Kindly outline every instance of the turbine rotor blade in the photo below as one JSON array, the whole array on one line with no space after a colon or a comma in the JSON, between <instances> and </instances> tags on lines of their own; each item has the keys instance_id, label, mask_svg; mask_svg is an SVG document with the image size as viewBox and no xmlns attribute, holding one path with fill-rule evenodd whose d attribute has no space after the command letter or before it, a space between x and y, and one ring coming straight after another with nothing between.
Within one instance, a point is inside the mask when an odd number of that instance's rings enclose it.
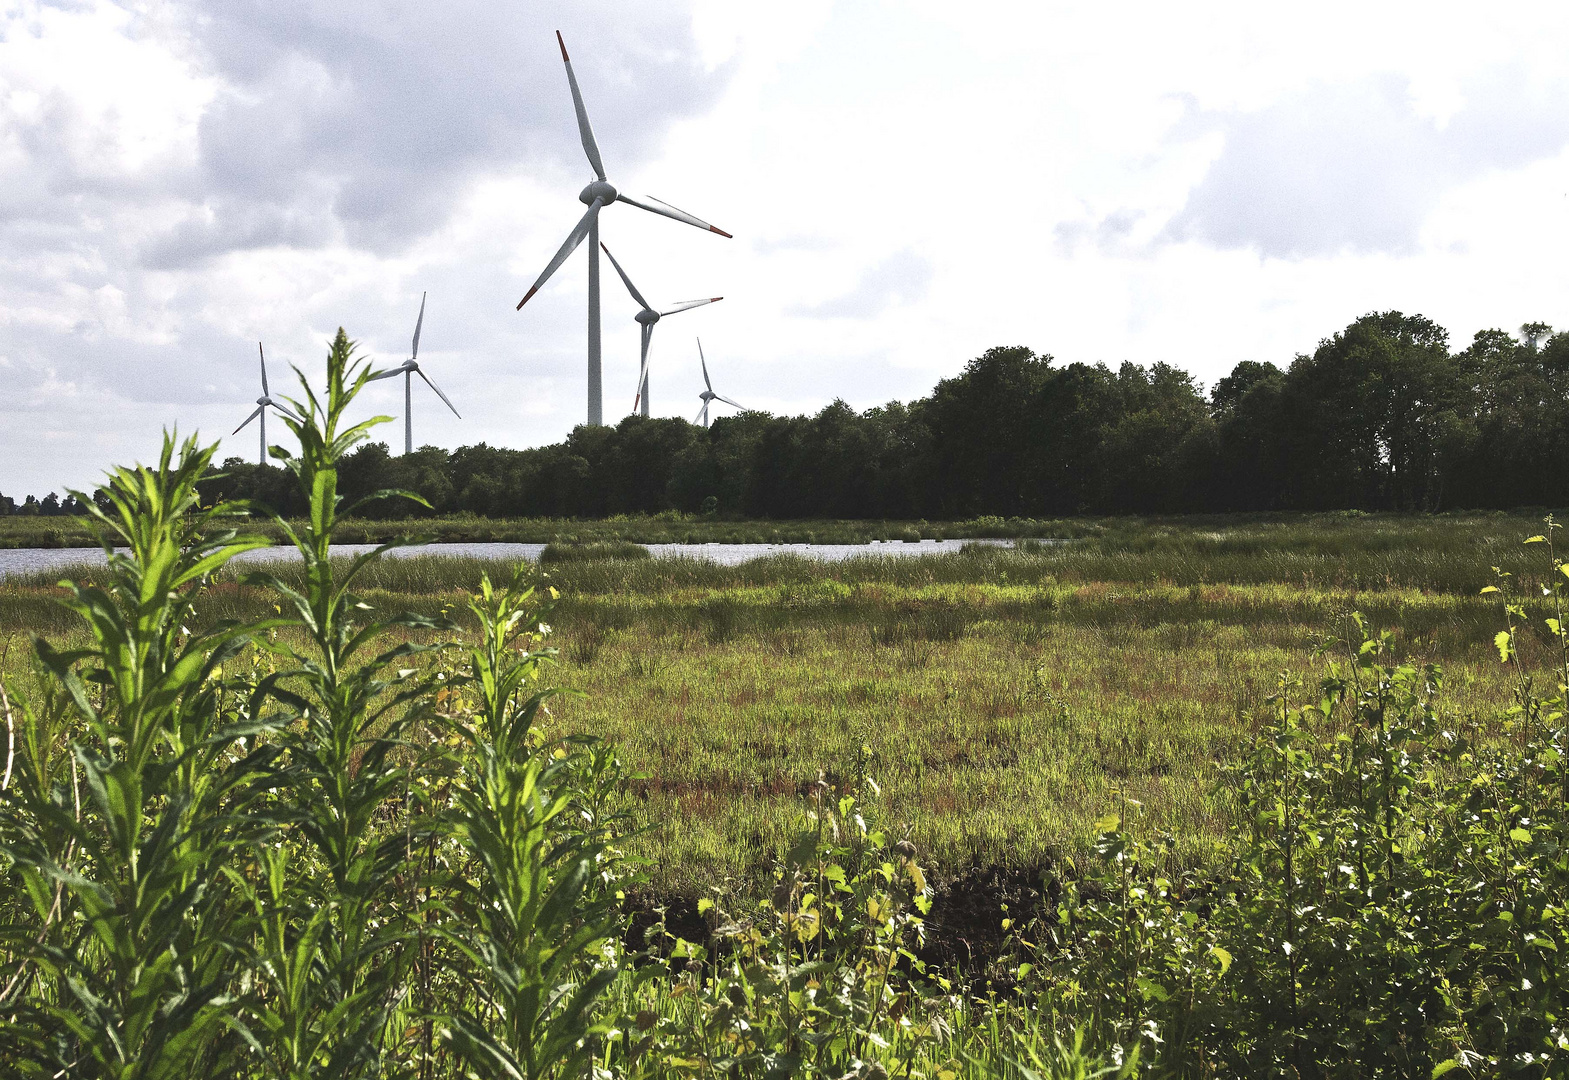
<instances>
[{"instance_id":1,"label":"turbine rotor blade","mask_svg":"<svg viewBox=\"0 0 1569 1080\"><path fill-rule=\"evenodd\" d=\"M658 313L663 317L720 301L723 297L710 298L683 302L680 302L670 310Z\"/></svg>"},{"instance_id":2,"label":"turbine rotor blade","mask_svg":"<svg viewBox=\"0 0 1569 1080\"><path fill-rule=\"evenodd\" d=\"M637 394L636 394L633 407L634 413L638 408L643 394L647 387L648 359L653 327L646 324L641 327L641 360Z\"/></svg>"},{"instance_id":3,"label":"turbine rotor blade","mask_svg":"<svg viewBox=\"0 0 1569 1080\"><path fill-rule=\"evenodd\" d=\"M422 369L416 368L412 372L418 375L441 399L456 416L461 419L461 415L456 409L441 389L424 373Z\"/></svg>"},{"instance_id":4,"label":"turbine rotor blade","mask_svg":"<svg viewBox=\"0 0 1569 1080\"><path fill-rule=\"evenodd\" d=\"M422 301L413 338L411 352L411 359L417 359L417 354L421 331L427 293L422 293Z\"/></svg>"},{"instance_id":5,"label":"turbine rotor blade","mask_svg":"<svg viewBox=\"0 0 1569 1080\"><path fill-rule=\"evenodd\" d=\"M264 352L261 341L258 343L261 371L261 379L264 395L265 396L270 394L266 369Z\"/></svg>"},{"instance_id":6,"label":"turbine rotor blade","mask_svg":"<svg viewBox=\"0 0 1569 1080\"><path fill-rule=\"evenodd\" d=\"M731 405L746 412L745 407L729 398L715 394L716 399Z\"/></svg>"},{"instance_id":7,"label":"turbine rotor blade","mask_svg":"<svg viewBox=\"0 0 1569 1080\"><path fill-rule=\"evenodd\" d=\"M702 366L702 371L707 389L712 392L713 388L706 367L706 359L703 355L700 338L697 341L700 354L700 362Z\"/></svg>"},{"instance_id":8,"label":"turbine rotor blade","mask_svg":"<svg viewBox=\"0 0 1569 1080\"><path fill-rule=\"evenodd\" d=\"M366 381L368 382L379 381L397 376L404 373L405 369L400 365L399 367L378 373L370 376Z\"/></svg>"},{"instance_id":9,"label":"turbine rotor blade","mask_svg":"<svg viewBox=\"0 0 1569 1080\"><path fill-rule=\"evenodd\" d=\"M706 230L732 239L732 235L687 212L681 210L653 197L649 197L649 202L640 201L618 193L617 200Z\"/></svg>"},{"instance_id":10,"label":"turbine rotor blade","mask_svg":"<svg viewBox=\"0 0 1569 1080\"><path fill-rule=\"evenodd\" d=\"M633 284L624 270L605 244L601 242L600 246L611 262L633 299L644 309L649 309L650 306Z\"/></svg>"},{"instance_id":11,"label":"turbine rotor blade","mask_svg":"<svg viewBox=\"0 0 1569 1080\"><path fill-rule=\"evenodd\" d=\"M258 406L255 411L250 414L245 421L234 430L231 435L237 434L241 430L263 413L265 406Z\"/></svg>"},{"instance_id":12,"label":"turbine rotor blade","mask_svg":"<svg viewBox=\"0 0 1569 1080\"><path fill-rule=\"evenodd\" d=\"M580 132L581 141L587 157L599 180L604 182L606 174L585 108L578 84L560 32L556 32L566 70Z\"/></svg>"},{"instance_id":13,"label":"turbine rotor blade","mask_svg":"<svg viewBox=\"0 0 1569 1080\"><path fill-rule=\"evenodd\" d=\"M546 282L576 249L587 235L603 203L599 198L595 198L584 215L577 224L552 260L517 306L519 310Z\"/></svg>"}]
</instances>

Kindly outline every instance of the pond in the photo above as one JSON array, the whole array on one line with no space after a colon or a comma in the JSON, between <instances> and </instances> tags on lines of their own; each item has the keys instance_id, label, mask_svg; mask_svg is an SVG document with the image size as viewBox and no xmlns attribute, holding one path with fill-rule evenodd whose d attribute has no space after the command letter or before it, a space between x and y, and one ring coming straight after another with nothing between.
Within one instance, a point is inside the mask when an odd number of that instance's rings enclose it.
<instances>
[{"instance_id":1,"label":"pond","mask_svg":"<svg viewBox=\"0 0 1569 1080\"><path fill-rule=\"evenodd\" d=\"M964 540L876 541L865 544L765 544L759 543L643 544L655 558L693 558L733 566L760 557L788 554L830 562L865 556L907 557L958 552L967 544L1012 547L1013 541L1005 539L968 539ZM84 565L102 565L105 559L101 550L84 548L45 549L0 549L0 578ZM391 558L448 557L514 561L520 559L536 561L546 545L518 543L439 543L395 549L387 554ZM252 551L239 556L237 561L261 562L298 558L293 547L275 547ZM375 545L334 545L333 553L350 556L373 550Z\"/></svg>"}]
</instances>

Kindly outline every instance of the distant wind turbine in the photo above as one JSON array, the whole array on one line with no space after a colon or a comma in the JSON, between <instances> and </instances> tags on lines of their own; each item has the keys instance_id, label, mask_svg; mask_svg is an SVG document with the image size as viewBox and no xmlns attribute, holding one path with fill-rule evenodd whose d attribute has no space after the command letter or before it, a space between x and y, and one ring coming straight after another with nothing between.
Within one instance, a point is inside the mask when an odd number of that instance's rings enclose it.
<instances>
[{"instance_id":1,"label":"distant wind turbine","mask_svg":"<svg viewBox=\"0 0 1569 1080\"><path fill-rule=\"evenodd\" d=\"M291 419L300 420L293 412L270 396L264 351L259 341L258 346L260 362L261 382L263 393L256 401L257 407L231 435L236 434L253 420L260 419L260 445L259 462L265 465L267 458L267 445L265 420L266 410L269 406Z\"/></svg>"},{"instance_id":2,"label":"distant wind turbine","mask_svg":"<svg viewBox=\"0 0 1569 1080\"><path fill-rule=\"evenodd\" d=\"M587 238L589 242L587 382L587 423L596 426L603 423L598 214L602 208L614 202L622 202L730 238L730 234L688 213L656 199L640 201L621 193L609 182L561 34L556 31L574 104L582 145L596 178L579 193L579 200L589 208L551 261L517 306L520 310Z\"/></svg>"},{"instance_id":3,"label":"distant wind turbine","mask_svg":"<svg viewBox=\"0 0 1569 1080\"><path fill-rule=\"evenodd\" d=\"M663 312L654 311L634 285L622 267L602 242L601 247L617 272L631 296L642 307L635 317L641 328L641 358L638 390L634 402L634 411L641 409L640 416L649 417L649 395L648 359L654 325L663 317L720 301L724 297L716 297L677 303L675 307Z\"/></svg>"},{"instance_id":4,"label":"distant wind turbine","mask_svg":"<svg viewBox=\"0 0 1569 1080\"><path fill-rule=\"evenodd\" d=\"M714 391L706 367L706 359L703 355L700 339L697 341L706 389L699 396L703 403L700 411L694 421L706 427L709 423L709 406L714 399L724 402L744 411L745 407L729 398L719 395Z\"/></svg>"},{"instance_id":5,"label":"distant wind turbine","mask_svg":"<svg viewBox=\"0 0 1569 1080\"><path fill-rule=\"evenodd\" d=\"M405 455L413 453L412 425L412 400L411 381L413 375L418 375L441 399L456 416L462 417L444 393L421 369L417 361L417 355L427 294L422 293L422 301L411 345L411 357L396 368L374 375L370 381L392 378L400 374L405 376Z\"/></svg>"}]
</instances>

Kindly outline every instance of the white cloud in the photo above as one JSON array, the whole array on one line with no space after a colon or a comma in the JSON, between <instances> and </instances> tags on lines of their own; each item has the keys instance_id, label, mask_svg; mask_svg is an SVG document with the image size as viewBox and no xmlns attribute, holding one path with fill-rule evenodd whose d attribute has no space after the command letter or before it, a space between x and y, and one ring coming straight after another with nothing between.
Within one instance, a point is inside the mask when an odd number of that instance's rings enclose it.
<instances>
[{"instance_id":1,"label":"white cloud","mask_svg":"<svg viewBox=\"0 0 1569 1080\"><path fill-rule=\"evenodd\" d=\"M1506 69L1480 78L1443 123L1417 113L1407 80L1387 73L1339 85L1316 84L1255 112L1194 119L1195 125L1214 126L1224 132L1224 149L1169 226L1168 235L1226 247L1251 248L1271 257L1326 256L1345 251L1414 254L1420 250L1420 232L1441 198L1460 183L1490 171L1513 168L1556 155L1569 141L1569 81L1533 91Z\"/></svg>"},{"instance_id":2,"label":"white cloud","mask_svg":"<svg viewBox=\"0 0 1569 1080\"><path fill-rule=\"evenodd\" d=\"M917 302L925 296L933 276L933 268L930 262L916 252L905 250L896 252L865 271L849 291L817 303L798 305L787 308L789 314L817 318L867 318L879 314L896 304Z\"/></svg>"}]
</instances>

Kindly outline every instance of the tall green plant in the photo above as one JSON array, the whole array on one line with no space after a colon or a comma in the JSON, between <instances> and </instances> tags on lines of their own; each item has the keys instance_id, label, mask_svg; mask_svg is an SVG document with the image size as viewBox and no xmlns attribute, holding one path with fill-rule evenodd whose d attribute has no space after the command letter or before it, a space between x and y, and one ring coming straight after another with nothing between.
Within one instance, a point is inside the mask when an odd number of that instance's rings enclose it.
<instances>
[{"instance_id":1,"label":"tall green plant","mask_svg":"<svg viewBox=\"0 0 1569 1080\"><path fill-rule=\"evenodd\" d=\"M196 486L216 449L166 436L157 466L115 470L102 490L104 506L82 496L109 564L103 585L64 584L67 605L86 625L88 645L66 651L35 641L45 683L38 705L20 698L22 738L7 762L0 800L0 849L31 904L25 924L6 928L15 951L0 983L0 1025L7 1062L23 1076L186 1077L196 1068L217 1068L210 1052L227 1019L231 987L230 930L238 908L222 873L258 835L246 814L258 791L252 782L271 761L271 751L246 747L264 728L224 697L220 666L240 651L259 627L226 625L193 634L194 603L208 577L235 555L266 543L229 527L230 507L199 509Z\"/></svg>"},{"instance_id":2,"label":"tall green plant","mask_svg":"<svg viewBox=\"0 0 1569 1080\"><path fill-rule=\"evenodd\" d=\"M461 970L468 994L446 1013L443 1037L475 1074L528 1080L581 1075L595 1054L589 1038L599 1001L616 977L619 895L608 886L615 882L614 823L607 815L603 796L619 785L619 766L605 749L596 745L550 746L535 738L534 722L551 692L538 687L539 666L554 650L530 649L547 629L538 620L533 590L520 574L505 590L495 590L487 576L470 607L480 627L478 643L470 650L468 676L479 700L473 716L472 753L462 768L449 825L472 870L453 875L452 919L443 932L467 963Z\"/></svg>"},{"instance_id":3,"label":"tall green plant","mask_svg":"<svg viewBox=\"0 0 1569 1080\"><path fill-rule=\"evenodd\" d=\"M328 351L325 394L319 397L302 376L301 420L285 419L299 441L298 455L274 446L270 452L290 469L310 510L300 529L275 518L304 563L299 590L264 572L248 579L279 594L289 610L286 632L268 644L285 665L257 683L253 706L275 705L280 755L270 812L288 845L263 857L249 890L256 925L255 985L247 1000L247 1035L277 1077L381 1076L388 1061L416 1051L392 1045L392 1018L407 999L405 981L417 919L394 877L418 873L409 856L415 842L410 803L410 766L423 752L406 739L426 715L433 681L397 664L432 647L410 639L408 632L446 625L414 614L377 618L352 588L364 568L409 538L383 544L340 565L330 549L340 519L355 509L338 494L338 463L385 416L350 424L346 412L373 372L340 328ZM398 497L424 502L412 492L385 490L359 501ZM387 820L405 815L404 828L388 827Z\"/></svg>"}]
</instances>

